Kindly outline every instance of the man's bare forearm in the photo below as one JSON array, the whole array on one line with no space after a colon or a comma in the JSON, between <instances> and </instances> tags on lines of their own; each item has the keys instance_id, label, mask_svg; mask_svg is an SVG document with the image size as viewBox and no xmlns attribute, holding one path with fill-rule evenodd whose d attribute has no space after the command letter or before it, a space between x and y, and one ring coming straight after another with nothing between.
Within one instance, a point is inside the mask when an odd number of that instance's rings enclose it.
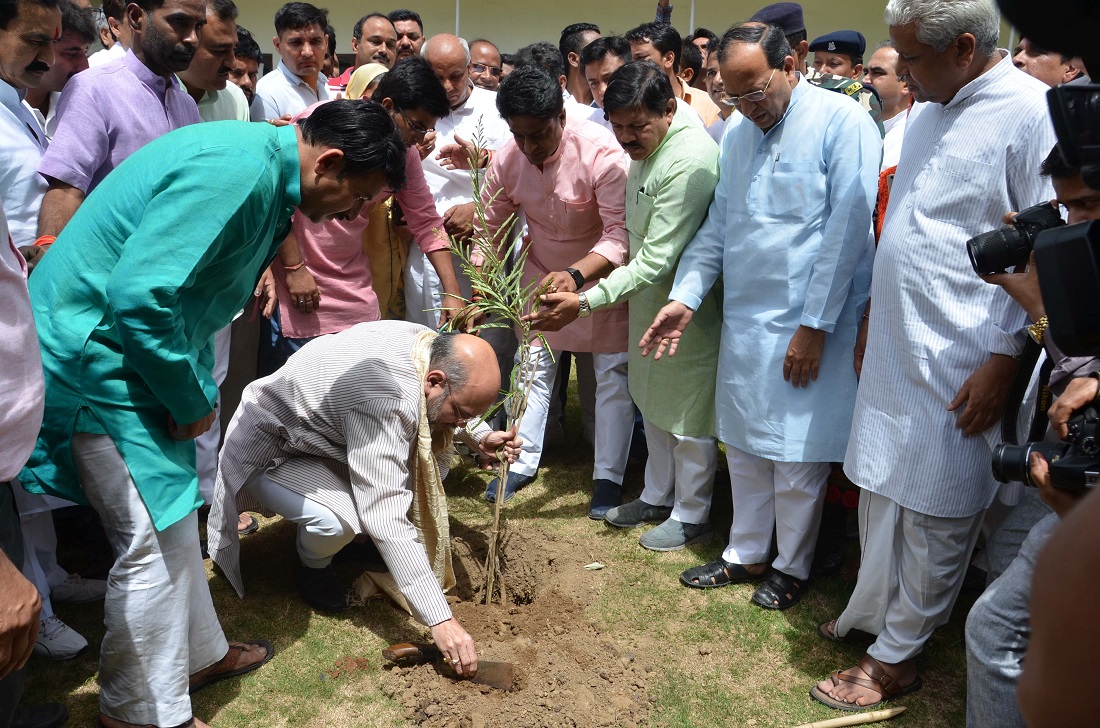
<instances>
[{"instance_id":1,"label":"man's bare forearm","mask_svg":"<svg viewBox=\"0 0 1100 728\"><path fill-rule=\"evenodd\" d=\"M427 253L426 256L438 275L442 289L445 294L460 295L459 283L454 269L452 253L448 247Z\"/></svg>"},{"instance_id":2,"label":"man's bare forearm","mask_svg":"<svg viewBox=\"0 0 1100 728\"><path fill-rule=\"evenodd\" d=\"M43 198L38 221L38 236L48 235L57 236L69 222L85 199L85 193L80 189L68 184L52 179Z\"/></svg>"}]
</instances>

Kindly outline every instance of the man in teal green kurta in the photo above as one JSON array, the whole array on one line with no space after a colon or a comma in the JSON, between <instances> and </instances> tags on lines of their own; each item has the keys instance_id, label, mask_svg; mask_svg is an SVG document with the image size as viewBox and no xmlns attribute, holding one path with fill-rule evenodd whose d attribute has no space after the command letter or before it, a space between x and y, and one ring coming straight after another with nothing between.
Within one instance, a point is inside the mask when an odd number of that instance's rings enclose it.
<instances>
[{"instance_id":1,"label":"man in teal green kurta","mask_svg":"<svg viewBox=\"0 0 1100 728\"><path fill-rule=\"evenodd\" d=\"M718 178L718 148L709 135L676 110L676 101L666 76L653 63L637 62L621 67L609 80L603 105L619 142L632 159L627 182L626 215L631 259L586 293L546 294L545 306L533 316L541 329L554 330L582 315L629 299L630 342L638 342L659 310L667 303L678 258L706 216ZM631 345L628 372L630 393L643 415L649 453L643 491L639 499L610 510L605 518L612 526L633 527L647 521L664 521L639 539L642 546L655 550L674 550L710 537L709 510L717 453L714 432L714 397L721 322L718 296L712 291L704 300L680 342L675 358L656 361L641 356L639 347Z\"/></svg>"},{"instance_id":2,"label":"man in teal green kurta","mask_svg":"<svg viewBox=\"0 0 1100 728\"><path fill-rule=\"evenodd\" d=\"M273 654L269 644L228 645L213 610L201 560L195 511L200 506L193 441L212 421L217 388L211 372L213 337L249 300L257 279L286 235L295 206L313 220L357 216L367 198L404 182L404 148L386 111L373 102L334 102L297 126L220 122L190 126L170 133L140 149L106 177L77 212L35 271L29 283L46 378L46 413L36 449L21 477L29 489L89 503L99 512L117 555L105 604L106 633L100 653L101 717L105 725L178 725L192 719L187 689L261 664Z\"/></svg>"}]
</instances>

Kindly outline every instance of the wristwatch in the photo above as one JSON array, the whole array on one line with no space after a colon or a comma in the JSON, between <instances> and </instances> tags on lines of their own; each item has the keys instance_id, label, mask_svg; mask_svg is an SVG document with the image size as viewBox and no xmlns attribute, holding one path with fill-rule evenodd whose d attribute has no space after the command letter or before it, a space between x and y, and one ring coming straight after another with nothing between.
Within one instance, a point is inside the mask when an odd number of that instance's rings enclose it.
<instances>
[{"instance_id":1,"label":"wristwatch","mask_svg":"<svg viewBox=\"0 0 1100 728\"><path fill-rule=\"evenodd\" d=\"M577 293L579 301L579 308L578 317L581 318L591 317L592 311L585 292Z\"/></svg>"},{"instance_id":2,"label":"wristwatch","mask_svg":"<svg viewBox=\"0 0 1100 728\"><path fill-rule=\"evenodd\" d=\"M1026 328L1031 336L1038 344L1042 345L1044 332L1048 327L1048 317L1045 315L1033 324Z\"/></svg>"},{"instance_id":3,"label":"wristwatch","mask_svg":"<svg viewBox=\"0 0 1100 728\"><path fill-rule=\"evenodd\" d=\"M572 278L578 290L582 288L585 285L586 281L583 275L579 270L571 267L565 269L566 271Z\"/></svg>"}]
</instances>

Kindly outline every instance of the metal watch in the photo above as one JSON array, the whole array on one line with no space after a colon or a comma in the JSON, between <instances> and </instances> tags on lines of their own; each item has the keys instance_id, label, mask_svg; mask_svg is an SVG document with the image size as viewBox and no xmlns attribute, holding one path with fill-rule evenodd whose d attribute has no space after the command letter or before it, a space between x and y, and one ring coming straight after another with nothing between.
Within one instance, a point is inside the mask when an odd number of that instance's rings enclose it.
<instances>
[{"instance_id":1,"label":"metal watch","mask_svg":"<svg viewBox=\"0 0 1100 728\"><path fill-rule=\"evenodd\" d=\"M585 292L577 293L579 301L579 306L578 317L581 318L591 317L592 311Z\"/></svg>"}]
</instances>

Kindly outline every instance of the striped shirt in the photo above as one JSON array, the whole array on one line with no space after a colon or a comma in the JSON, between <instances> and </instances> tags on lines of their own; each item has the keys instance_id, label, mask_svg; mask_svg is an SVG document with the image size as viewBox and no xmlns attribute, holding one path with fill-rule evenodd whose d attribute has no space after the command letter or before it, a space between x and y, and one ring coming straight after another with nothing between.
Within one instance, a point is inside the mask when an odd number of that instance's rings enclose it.
<instances>
[{"instance_id":1,"label":"striped shirt","mask_svg":"<svg viewBox=\"0 0 1100 728\"><path fill-rule=\"evenodd\" d=\"M320 337L305 346L274 374L249 385L227 431L220 462L209 536L209 551L242 597L236 522L238 510L265 510L243 487L262 470L275 482L329 508L356 532L371 536L417 620L431 626L451 618L451 612L408 515L413 493L412 464L415 458L423 385L410 355L414 340L426 327L399 321L362 323L337 334ZM456 430L455 437L474 447L490 429L482 423L472 432ZM450 462L444 456L438 461L442 477L446 477Z\"/></svg>"},{"instance_id":2,"label":"striped shirt","mask_svg":"<svg viewBox=\"0 0 1100 728\"><path fill-rule=\"evenodd\" d=\"M948 412L946 408L970 375L994 354L1017 354L1023 347L1019 333L1027 317L999 287L985 283L972 271L965 242L975 234L1002 227L1002 215L1054 197L1050 183L1039 176L1041 162L1056 143L1044 96L1048 87L1014 68L1010 56L964 87L947 104L930 104L908 125L873 272L868 340L844 471L858 485L919 513L939 517L971 517L991 504L998 488L990 469L991 446L998 438L995 426L981 436L965 438L955 422L963 410Z\"/></svg>"}]
</instances>

